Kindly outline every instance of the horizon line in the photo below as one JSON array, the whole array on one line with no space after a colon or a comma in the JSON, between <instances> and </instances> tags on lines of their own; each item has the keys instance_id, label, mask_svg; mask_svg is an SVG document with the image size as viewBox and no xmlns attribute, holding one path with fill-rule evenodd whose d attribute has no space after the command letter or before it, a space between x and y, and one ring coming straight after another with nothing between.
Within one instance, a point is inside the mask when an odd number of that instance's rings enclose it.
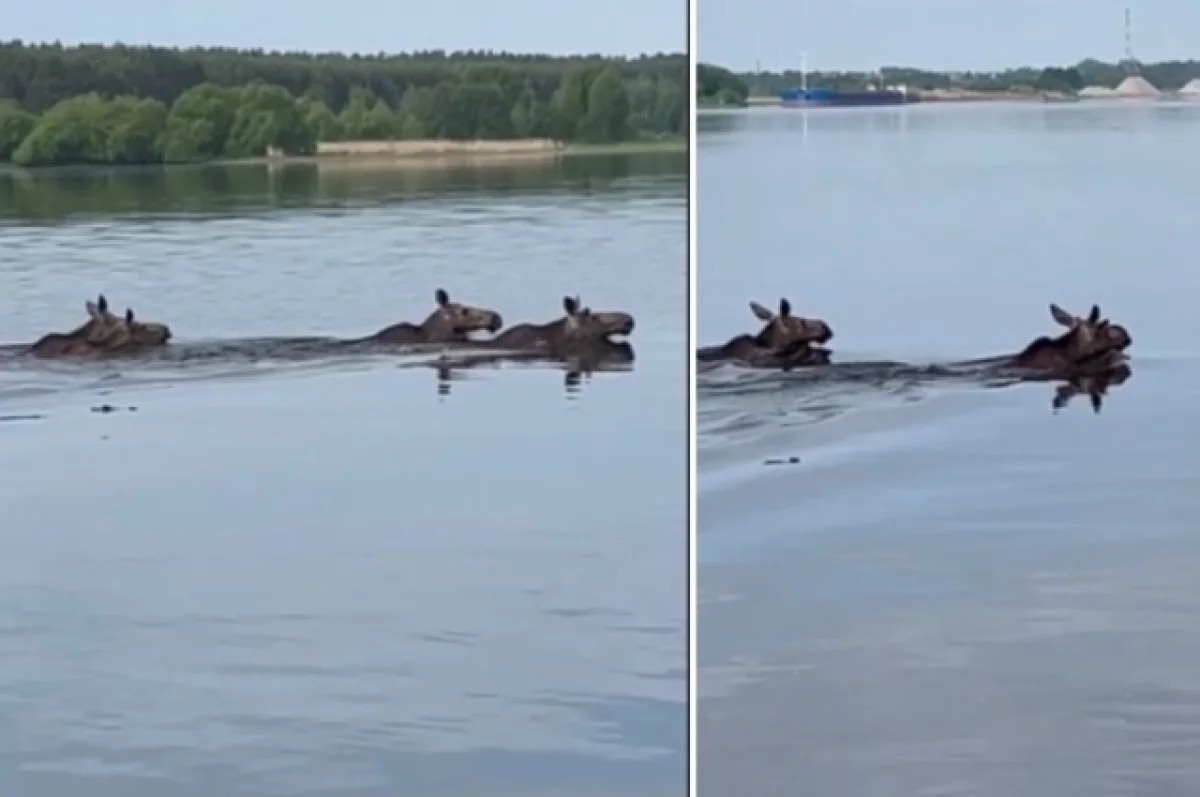
<instances>
[{"instance_id":1,"label":"horizon line","mask_svg":"<svg viewBox=\"0 0 1200 797\"><path fill-rule=\"evenodd\" d=\"M1028 69L1038 70L1048 68L1071 68L1085 62L1091 61L1107 65L1119 66L1126 62L1125 58L1110 60L1088 56L1077 60L1068 62L1038 64L1028 63L997 68L933 68L909 64L889 63L878 65L872 68L809 68L803 71L814 73L871 74L883 69L913 70L937 74L971 73L976 74L997 74ZM736 74L799 72L803 70L798 65L781 68L764 67L759 69L734 67L697 57L697 63L724 69ZM1134 62L1141 66L1151 67L1166 64L1200 64L1200 56L1188 58L1169 58L1158 60L1151 60L1135 57Z\"/></svg>"},{"instance_id":2,"label":"horizon line","mask_svg":"<svg viewBox=\"0 0 1200 797\"><path fill-rule=\"evenodd\" d=\"M260 51L265 55L352 56L379 59L410 57L419 54L439 52L449 56L471 53L492 53L503 55L551 59L562 59L595 57L607 59L641 60L664 57L688 57L687 49L663 50L633 54L626 52L572 52L526 51L485 48L468 48L448 49L443 47L390 51L371 51L348 49L317 49L239 46L224 44L168 44L121 41L45 40L27 40L15 37L0 41L0 46L53 47L76 49L89 47L110 48L119 47L186 51L207 50L219 50L246 53Z\"/></svg>"}]
</instances>

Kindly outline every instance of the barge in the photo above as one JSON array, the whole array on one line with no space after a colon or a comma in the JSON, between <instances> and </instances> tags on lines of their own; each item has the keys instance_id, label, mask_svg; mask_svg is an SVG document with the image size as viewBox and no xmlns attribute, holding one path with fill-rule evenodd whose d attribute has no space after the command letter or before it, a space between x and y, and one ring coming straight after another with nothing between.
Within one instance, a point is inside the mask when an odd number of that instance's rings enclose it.
<instances>
[{"instance_id":1,"label":"barge","mask_svg":"<svg viewBox=\"0 0 1200 797\"><path fill-rule=\"evenodd\" d=\"M781 105L785 107L848 107L893 106L916 102L916 97L911 95L903 88L872 89L853 91L844 91L826 88L802 88L786 89L780 93Z\"/></svg>"}]
</instances>

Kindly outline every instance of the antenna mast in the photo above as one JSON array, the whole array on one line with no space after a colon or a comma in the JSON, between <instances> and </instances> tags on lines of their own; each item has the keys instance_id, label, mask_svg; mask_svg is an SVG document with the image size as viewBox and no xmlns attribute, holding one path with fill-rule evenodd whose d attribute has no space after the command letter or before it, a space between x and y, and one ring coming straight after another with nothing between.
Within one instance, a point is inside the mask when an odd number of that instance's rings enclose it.
<instances>
[{"instance_id":1,"label":"antenna mast","mask_svg":"<svg viewBox=\"0 0 1200 797\"><path fill-rule=\"evenodd\" d=\"M1131 35L1131 9L1127 6L1124 10L1124 29L1125 51L1125 60L1124 67L1128 75L1133 76L1138 75L1140 71L1138 63L1133 55Z\"/></svg>"}]
</instances>

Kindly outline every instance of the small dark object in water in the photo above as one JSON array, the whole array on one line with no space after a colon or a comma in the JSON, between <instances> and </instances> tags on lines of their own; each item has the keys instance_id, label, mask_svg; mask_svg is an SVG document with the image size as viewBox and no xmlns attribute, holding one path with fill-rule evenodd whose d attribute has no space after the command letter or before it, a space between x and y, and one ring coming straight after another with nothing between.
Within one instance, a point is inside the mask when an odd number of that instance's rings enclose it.
<instances>
[{"instance_id":1,"label":"small dark object in water","mask_svg":"<svg viewBox=\"0 0 1200 797\"><path fill-rule=\"evenodd\" d=\"M785 459L779 458L764 460L765 465L799 464L801 461L799 457L795 456L792 456Z\"/></svg>"},{"instance_id":2,"label":"small dark object in water","mask_svg":"<svg viewBox=\"0 0 1200 797\"><path fill-rule=\"evenodd\" d=\"M0 422L15 422L20 421L43 420L45 416L38 414L22 414L20 415L8 415L0 416Z\"/></svg>"},{"instance_id":3,"label":"small dark object in water","mask_svg":"<svg viewBox=\"0 0 1200 797\"><path fill-rule=\"evenodd\" d=\"M106 414L119 411L123 408L108 404L104 404L92 407L91 412ZM135 406L129 406L122 409L129 412L136 412L138 408Z\"/></svg>"}]
</instances>

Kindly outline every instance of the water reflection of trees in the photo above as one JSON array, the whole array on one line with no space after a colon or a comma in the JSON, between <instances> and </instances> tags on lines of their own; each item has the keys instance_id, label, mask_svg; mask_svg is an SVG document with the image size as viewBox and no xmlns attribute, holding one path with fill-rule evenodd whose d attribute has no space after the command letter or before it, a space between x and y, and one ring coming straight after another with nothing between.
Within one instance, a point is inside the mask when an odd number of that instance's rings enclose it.
<instances>
[{"instance_id":1,"label":"water reflection of trees","mask_svg":"<svg viewBox=\"0 0 1200 797\"><path fill-rule=\"evenodd\" d=\"M350 204L378 204L457 194L487 195L536 194L566 189L598 192L630 190L620 182L633 176L686 179L687 155L681 151L654 153L570 156L550 161L507 164L396 167L363 160L355 162L224 165L213 164L191 167L62 168L44 172L0 171L0 219L58 221L75 214L153 214L168 213L225 214L268 211L281 208L338 207ZM665 181L647 181L636 190L667 194L679 189Z\"/></svg>"}]
</instances>

